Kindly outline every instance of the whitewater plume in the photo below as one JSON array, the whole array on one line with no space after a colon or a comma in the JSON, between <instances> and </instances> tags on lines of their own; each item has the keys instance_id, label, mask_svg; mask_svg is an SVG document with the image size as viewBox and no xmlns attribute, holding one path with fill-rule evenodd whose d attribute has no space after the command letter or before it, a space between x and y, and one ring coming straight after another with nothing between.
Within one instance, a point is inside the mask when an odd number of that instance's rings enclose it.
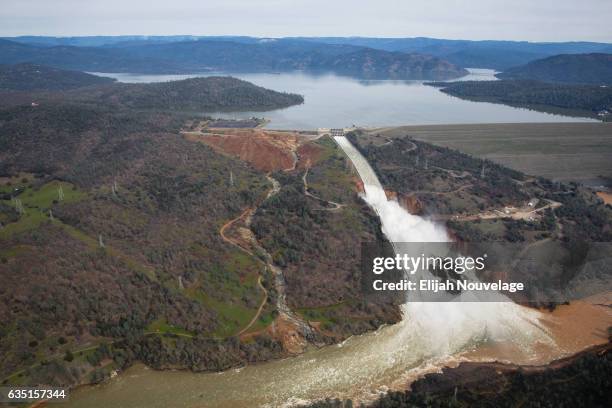
<instances>
[{"instance_id":1,"label":"whitewater plume","mask_svg":"<svg viewBox=\"0 0 612 408\"><path fill-rule=\"evenodd\" d=\"M444 228L419 216L412 215L399 205L396 200L388 200L382 186L370 165L346 137L338 136L334 139L348 156L357 170L363 183L365 192L363 198L378 215L381 221L383 232L390 242L448 242L449 238Z\"/></svg>"},{"instance_id":2,"label":"whitewater plume","mask_svg":"<svg viewBox=\"0 0 612 408\"><path fill-rule=\"evenodd\" d=\"M409 299L402 307L404 318L401 323L396 338L398 342L405 341L408 337L413 341L421 342L431 356L455 353L470 345L488 340L495 341L511 341L518 346L528 350L536 341L549 343L552 341L545 329L539 324L540 312L519 306L499 293L497 301L483 303L471 293L457 297L453 302L420 302ZM448 242L450 239L444 227L419 216L413 215L400 206L396 200L389 200L375 173L367 161L345 136L336 136L335 140L353 163L364 185L363 198L380 217L383 232L389 241L393 243L398 252L397 243L416 242ZM409 336L404 331L411 332Z\"/></svg>"}]
</instances>

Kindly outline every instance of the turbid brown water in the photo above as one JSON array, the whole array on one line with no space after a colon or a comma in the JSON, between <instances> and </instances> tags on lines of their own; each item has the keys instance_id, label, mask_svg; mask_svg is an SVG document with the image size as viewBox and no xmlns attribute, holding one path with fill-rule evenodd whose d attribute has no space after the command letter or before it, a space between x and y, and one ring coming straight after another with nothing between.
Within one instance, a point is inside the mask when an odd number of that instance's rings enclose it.
<instances>
[{"instance_id":1,"label":"turbid brown water","mask_svg":"<svg viewBox=\"0 0 612 408\"><path fill-rule=\"evenodd\" d=\"M156 371L138 364L103 385L81 388L74 392L69 403L60 406L97 408L116 407L134 408L139 407L226 407L281 406L325 396L347 397L359 399L369 399L378 392L388 388L401 389L411 380L428 371L436 370L446 364L452 365L462 361L500 361L534 365L543 364L607 340L606 328L612 324L612 315L609 308L584 302L576 302L569 306L561 306L555 312L542 314L540 322L549 329L554 343L539 341L529 346L511 340L499 341L476 341L472 344L466 344L459 352L446 354L426 349L427 339L419 339L423 333L411 330L412 322L407 321L372 333L350 339L343 344L309 351L297 357L255 365L219 373L198 374L186 371ZM490 306L484 303L479 305L484 308Z\"/></svg>"}]
</instances>

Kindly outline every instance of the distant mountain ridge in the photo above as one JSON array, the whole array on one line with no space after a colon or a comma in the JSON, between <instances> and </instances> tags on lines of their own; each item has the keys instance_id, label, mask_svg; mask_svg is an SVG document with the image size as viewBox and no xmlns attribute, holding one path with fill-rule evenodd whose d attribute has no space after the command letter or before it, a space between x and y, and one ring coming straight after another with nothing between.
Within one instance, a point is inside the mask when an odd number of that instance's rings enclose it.
<instances>
[{"instance_id":1,"label":"distant mountain ridge","mask_svg":"<svg viewBox=\"0 0 612 408\"><path fill-rule=\"evenodd\" d=\"M280 72L298 70L336 73L364 78L389 79L421 79L444 80L465 76L467 71L437 57L386 51L351 45L318 43L309 41L289 40L228 41L221 39L172 42L124 42L114 47L79 47L62 45L54 46L25 44L7 40L0 40L0 62L11 64L29 62L62 68L94 72L180 73L191 72Z\"/></svg>"},{"instance_id":2,"label":"distant mountain ridge","mask_svg":"<svg viewBox=\"0 0 612 408\"><path fill-rule=\"evenodd\" d=\"M337 37L295 37L276 39L261 38L242 36L185 36L114 36L70 37L51 37L25 36L6 39L22 43L43 46L55 46L62 45L116 48L138 45L193 41L229 41L238 43L251 44L273 41L294 41L370 48L394 52L428 54L448 61L461 67L503 70L549 56L562 54L601 53L612 53L612 43L584 42L538 42L483 40L479 41L439 39L422 37L406 38Z\"/></svg>"},{"instance_id":3,"label":"distant mountain ridge","mask_svg":"<svg viewBox=\"0 0 612 408\"><path fill-rule=\"evenodd\" d=\"M584 54L572 55L564 54L533 61L523 66L515 67L496 75L501 79L525 79L556 82L599 85L612 84L612 54L593 53L589 54Z\"/></svg>"},{"instance_id":4,"label":"distant mountain ridge","mask_svg":"<svg viewBox=\"0 0 612 408\"><path fill-rule=\"evenodd\" d=\"M346 54L331 56L314 62L310 65L310 69L317 69L320 65L320 70L331 70L337 73L354 76L362 76L375 79L382 79L386 78L395 79L410 78L410 79L447 78L451 79L468 74L466 70L460 69L447 61L429 55L410 53L390 52L372 49L365 49Z\"/></svg>"},{"instance_id":5,"label":"distant mountain ridge","mask_svg":"<svg viewBox=\"0 0 612 408\"><path fill-rule=\"evenodd\" d=\"M178 72L178 68L175 64L164 61L154 61L150 59L135 58L125 51L102 48L63 46L46 47L24 44L0 39L0 63L5 64L33 63L63 69L94 72L129 72L128 71L145 73L150 72Z\"/></svg>"},{"instance_id":6,"label":"distant mountain ridge","mask_svg":"<svg viewBox=\"0 0 612 408\"><path fill-rule=\"evenodd\" d=\"M468 68L486 68L498 70L504 70L515 66L522 65L534 60L560 54L607 53L612 53L612 43L584 42L540 42L481 40L480 41L439 39L422 37L408 38L379 38L357 37L298 37L295 39L333 44L361 46L389 51L428 54L441 58L461 67Z\"/></svg>"},{"instance_id":7,"label":"distant mountain ridge","mask_svg":"<svg viewBox=\"0 0 612 408\"><path fill-rule=\"evenodd\" d=\"M65 90L88 86L113 83L114 79L97 76L77 71L71 71L34 64L23 63L15 65L0 65L0 91L22 91L45 90Z\"/></svg>"}]
</instances>

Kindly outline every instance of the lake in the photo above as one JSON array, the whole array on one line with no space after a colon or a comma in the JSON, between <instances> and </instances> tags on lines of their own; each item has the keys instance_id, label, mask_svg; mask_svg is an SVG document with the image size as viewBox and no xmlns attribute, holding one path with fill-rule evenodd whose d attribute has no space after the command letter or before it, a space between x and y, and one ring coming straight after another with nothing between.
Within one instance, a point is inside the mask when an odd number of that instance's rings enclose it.
<instances>
[{"instance_id":1,"label":"lake","mask_svg":"<svg viewBox=\"0 0 612 408\"><path fill-rule=\"evenodd\" d=\"M307 130L322 127L373 127L409 125L486 123L543 122L573 122L592 121L591 119L562 116L482 102L467 101L444 94L439 89L424 85L423 81L363 80L330 74L319 75L294 72L274 74L231 74L236 77L270 89L304 95L305 104L263 113L259 112L224 113L206 112L214 116L227 118L264 117L270 121L268 128ZM185 75L155 75L94 73L98 75L116 78L119 82L136 83L159 82L214 75L210 73ZM494 70L471 69L469 75L458 80L494 80Z\"/></svg>"}]
</instances>

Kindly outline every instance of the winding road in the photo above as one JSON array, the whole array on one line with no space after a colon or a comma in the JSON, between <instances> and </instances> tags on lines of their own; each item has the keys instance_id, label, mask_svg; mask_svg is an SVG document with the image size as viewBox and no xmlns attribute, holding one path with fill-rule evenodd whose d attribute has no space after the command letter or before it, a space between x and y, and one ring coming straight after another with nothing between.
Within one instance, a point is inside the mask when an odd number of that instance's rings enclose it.
<instances>
[{"instance_id":1,"label":"winding road","mask_svg":"<svg viewBox=\"0 0 612 408\"><path fill-rule=\"evenodd\" d=\"M219 232L223 240L235 246L261 262L261 261L254 253L240 245L239 243L233 240L225 234L226 230L235 223L243 218L248 219L254 211L254 209L249 207L237 217L229 221L222 226ZM262 278L260 274L257 283L264 295L256 313L247 325L239 331L236 335L239 336L249 330L261 315L261 313L267 302L268 297L268 293L262 282ZM269 192L266 198L268 198L270 193Z\"/></svg>"},{"instance_id":2,"label":"winding road","mask_svg":"<svg viewBox=\"0 0 612 408\"><path fill-rule=\"evenodd\" d=\"M277 293L277 309L280 315L293 324L298 328L304 338L311 340L315 337L314 328L291 310L286 301L286 283L281 269L274 264L272 256L254 238L251 243L256 249L258 253L263 255L264 261L252 251L244 247L238 242L226 234L227 230L238 221L243 220L246 226L250 226L251 218L257 208L248 207L239 216L225 223L219 230L220 235L224 241L239 248L265 265L273 274L275 278L275 286ZM262 301L256 313L249 323L236 334L238 335L243 334L250 329L260 316L268 300L268 293L263 285L261 276L259 276L258 283L264 294ZM280 183L268 174L266 176L272 185L265 198L259 205L277 194L280 190ZM292 168L285 170L290 171ZM293 168L295 168L295 162Z\"/></svg>"},{"instance_id":3,"label":"winding road","mask_svg":"<svg viewBox=\"0 0 612 408\"><path fill-rule=\"evenodd\" d=\"M326 208L316 209L314 210L329 211L336 211L341 209L346 205L331 201L325 200L321 198L310 193L307 181L307 176L310 169L310 163L308 162L305 172L302 178L304 186L304 193L305 195L323 203L330 204L334 207L332 208Z\"/></svg>"}]
</instances>

